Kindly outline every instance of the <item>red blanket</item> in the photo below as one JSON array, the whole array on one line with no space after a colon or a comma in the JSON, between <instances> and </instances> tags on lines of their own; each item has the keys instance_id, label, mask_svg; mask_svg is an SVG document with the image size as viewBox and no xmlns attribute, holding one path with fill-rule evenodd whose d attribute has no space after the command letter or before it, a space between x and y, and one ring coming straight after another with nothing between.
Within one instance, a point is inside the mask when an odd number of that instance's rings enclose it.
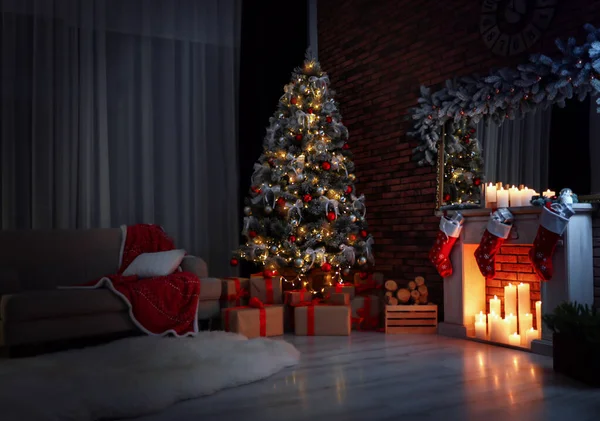
<instances>
[{"instance_id":1,"label":"red blanket","mask_svg":"<svg viewBox=\"0 0 600 421\"><path fill-rule=\"evenodd\" d=\"M94 288L106 286L126 301L130 307L130 314L135 324L146 333L157 335L173 334L177 336L195 334L198 330L197 313L200 290L200 281L196 275L188 272L176 272L167 276L140 279L136 276L122 276L123 272L139 254L166 251L175 249L174 243L158 225L140 224L128 227L119 270L117 274L109 275L85 285Z\"/></svg>"}]
</instances>

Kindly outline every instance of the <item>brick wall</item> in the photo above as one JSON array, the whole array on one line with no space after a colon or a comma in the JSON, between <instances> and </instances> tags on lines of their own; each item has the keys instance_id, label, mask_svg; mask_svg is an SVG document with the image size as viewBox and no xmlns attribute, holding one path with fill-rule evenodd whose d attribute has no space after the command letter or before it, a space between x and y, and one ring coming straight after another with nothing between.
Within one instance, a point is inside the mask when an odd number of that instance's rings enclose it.
<instances>
[{"instance_id":1,"label":"brick wall","mask_svg":"<svg viewBox=\"0 0 600 421\"><path fill-rule=\"evenodd\" d=\"M343 117L350 133L350 143L355 156L358 180L357 190L367 196L367 218L376 241L377 269L394 278L408 280L423 274L432 288L432 301L442 303L441 280L426 257L436 232L438 220L434 215L435 169L430 167L419 168L411 160L412 150L418 143L404 136L410 124L404 120L409 108L417 104L419 85L437 85L447 79L476 72L485 73L495 66L512 66L525 61L530 52L555 52L554 38L576 36L581 40L585 21L600 25L600 2L573 0L558 3L558 9L550 30L524 56L507 58L495 56L485 48L479 33L480 2L469 0L440 1L436 0L411 1L407 0L320 0L318 6L319 58L325 70L329 72L333 87L337 91Z\"/></svg>"},{"instance_id":2,"label":"brick wall","mask_svg":"<svg viewBox=\"0 0 600 421\"><path fill-rule=\"evenodd\" d=\"M514 285L521 283L528 283L530 287L531 310L533 315L533 326L536 326L535 322L536 318L535 313L535 302L541 300L540 279L534 272L527 255L531 245L511 245L502 247L496 258L496 277L492 280L486 280L486 312L489 313L489 300L496 296L502 300L502 312L504 316L504 287L511 283Z\"/></svg>"}]
</instances>

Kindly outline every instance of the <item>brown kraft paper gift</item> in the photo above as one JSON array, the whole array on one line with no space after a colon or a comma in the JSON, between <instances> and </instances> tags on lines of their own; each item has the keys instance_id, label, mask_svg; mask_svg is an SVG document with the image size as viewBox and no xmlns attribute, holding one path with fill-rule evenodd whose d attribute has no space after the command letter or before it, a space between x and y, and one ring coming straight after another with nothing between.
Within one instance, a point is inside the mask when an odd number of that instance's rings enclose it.
<instances>
[{"instance_id":1,"label":"brown kraft paper gift","mask_svg":"<svg viewBox=\"0 0 600 421\"><path fill-rule=\"evenodd\" d=\"M383 306L381 298L375 295L369 295L365 296L358 296L354 298L351 303L352 317L356 319L361 318L362 320L360 324L356 323L352 323L352 328L357 330L374 329L379 326ZM362 309L360 317L358 312L361 308Z\"/></svg>"},{"instance_id":2,"label":"brown kraft paper gift","mask_svg":"<svg viewBox=\"0 0 600 421\"><path fill-rule=\"evenodd\" d=\"M328 304L335 305L340 305L342 306L347 305L345 306L350 305L350 295L347 293L332 293L327 297L326 301Z\"/></svg>"},{"instance_id":3,"label":"brown kraft paper gift","mask_svg":"<svg viewBox=\"0 0 600 421\"><path fill-rule=\"evenodd\" d=\"M333 286L325 286L324 289L324 295L326 296L330 295L334 293L345 293L349 294L351 300L354 298L355 294L355 289L354 285L346 283L344 284L337 284Z\"/></svg>"},{"instance_id":4,"label":"brown kraft paper gift","mask_svg":"<svg viewBox=\"0 0 600 421\"><path fill-rule=\"evenodd\" d=\"M249 338L253 338L263 336L278 336L283 335L283 305L266 305L263 309L248 307L225 309L222 310L223 327L225 331L230 331L244 335ZM264 312L264 317L261 317L261 311Z\"/></svg>"},{"instance_id":5,"label":"brown kraft paper gift","mask_svg":"<svg viewBox=\"0 0 600 421\"><path fill-rule=\"evenodd\" d=\"M349 306L323 305L314 305L314 306L295 307L295 334L299 336L350 336L351 324L350 314L351 310Z\"/></svg>"},{"instance_id":6,"label":"brown kraft paper gift","mask_svg":"<svg viewBox=\"0 0 600 421\"><path fill-rule=\"evenodd\" d=\"M248 304L249 296L249 278L221 278L222 284L222 291L220 299L223 308L227 308L245 306Z\"/></svg>"},{"instance_id":7,"label":"brown kraft paper gift","mask_svg":"<svg viewBox=\"0 0 600 421\"><path fill-rule=\"evenodd\" d=\"M257 277L250 277L250 297L255 297L265 304L283 304L282 283L282 278L279 276L275 276L271 278Z\"/></svg>"}]
</instances>

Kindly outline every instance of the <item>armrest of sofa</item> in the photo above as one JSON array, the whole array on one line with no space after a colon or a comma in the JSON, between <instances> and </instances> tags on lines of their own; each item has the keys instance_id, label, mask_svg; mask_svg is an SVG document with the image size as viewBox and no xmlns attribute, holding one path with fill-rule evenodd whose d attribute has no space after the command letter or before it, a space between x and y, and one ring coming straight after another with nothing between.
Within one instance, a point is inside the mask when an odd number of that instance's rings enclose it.
<instances>
[{"instance_id":1,"label":"armrest of sofa","mask_svg":"<svg viewBox=\"0 0 600 421\"><path fill-rule=\"evenodd\" d=\"M185 272L190 272L194 274L200 278L204 278L208 277L208 272L207 265L205 261L199 257L188 255L183 258L181 265L181 269Z\"/></svg>"}]
</instances>

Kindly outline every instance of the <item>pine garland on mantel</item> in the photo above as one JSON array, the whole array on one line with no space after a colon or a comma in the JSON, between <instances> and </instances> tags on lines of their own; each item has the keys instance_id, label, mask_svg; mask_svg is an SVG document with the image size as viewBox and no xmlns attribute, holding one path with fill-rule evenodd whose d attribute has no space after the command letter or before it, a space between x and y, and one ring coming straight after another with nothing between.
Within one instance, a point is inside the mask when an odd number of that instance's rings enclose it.
<instances>
[{"instance_id":1,"label":"pine garland on mantel","mask_svg":"<svg viewBox=\"0 0 600 421\"><path fill-rule=\"evenodd\" d=\"M456 123L465 119L471 124L475 124L483 118L491 119L495 124L500 124L506 119L517 119L541 106L545 108L554 104L564 108L566 100L576 97L582 102L588 94L597 95L600 89L600 30L587 23L584 27L588 34L585 44L577 45L575 38L570 38L565 42L559 39L555 42L561 55L554 59L546 55L540 54L531 55L528 63L520 65L515 69L505 68L493 71L488 76L482 77L475 75L447 81L445 87L432 93L429 87L422 86L419 106L411 110L412 118L416 120L413 131L408 135L421 139L420 145L414 149L414 159L421 165L435 165L442 126L449 121ZM450 136L445 149L450 154L461 150L457 136ZM600 107L600 98L597 103Z\"/></svg>"}]
</instances>

